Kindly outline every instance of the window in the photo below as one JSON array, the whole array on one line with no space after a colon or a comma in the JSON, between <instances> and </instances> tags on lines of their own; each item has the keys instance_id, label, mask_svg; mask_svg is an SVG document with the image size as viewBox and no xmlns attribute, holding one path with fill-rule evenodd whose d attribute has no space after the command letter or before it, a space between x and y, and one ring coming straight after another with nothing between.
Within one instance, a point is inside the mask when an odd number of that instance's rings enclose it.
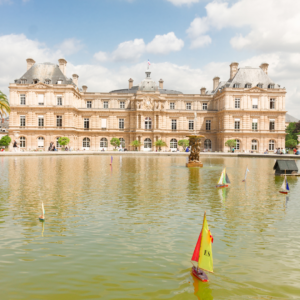
<instances>
[{"instance_id":1,"label":"window","mask_svg":"<svg viewBox=\"0 0 300 300\"><path fill-rule=\"evenodd\" d=\"M235 131L239 131L240 129L240 119L235 119L234 126Z\"/></svg>"},{"instance_id":2,"label":"window","mask_svg":"<svg viewBox=\"0 0 300 300\"><path fill-rule=\"evenodd\" d=\"M210 139L206 139L204 142L204 149L211 149L211 140Z\"/></svg>"},{"instance_id":3,"label":"window","mask_svg":"<svg viewBox=\"0 0 300 300\"><path fill-rule=\"evenodd\" d=\"M26 138L24 137L20 137L20 148L25 148L26 146Z\"/></svg>"},{"instance_id":4,"label":"window","mask_svg":"<svg viewBox=\"0 0 300 300\"><path fill-rule=\"evenodd\" d=\"M239 88L240 86L240 84L239 83L235 83L233 86L233 88Z\"/></svg>"},{"instance_id":5,"label":"window","mask_svg":"<svg viewBox=\"0 0 300 300\"><path fill-rule=\"evenodd\" d=\"M58 80L57 83L58 84L62 84L62 80Z\"/></svg>"},{"instance_id":6,"label":"window","mask_svg":"<svg viewBox=\"0 0 300 300\"><path fill-rule=\"evenodd\" d=\"M171 139L170 144L170 148L173 149L177 149L178 148L178 144L176 139Z\"/></svg>"},{"instance_id":7,"label":"window","mask_svg":"<svg viewBox=\"0 0 300 300\"><path fill-rule=\"evenodd\" d=\"M38 137L38 146L39 148L43 148L44 146L44 138L42 137Z\"/></svg>"},{"instance_id":8,"label":"window","mask_svg":"<svg viewBox=\"0 0 300 300\"><path fill-rule=\"evenodd\" d=\"M24 79L21 79L21 84L26 84L26 81L28 80Z\"/></svg>"},{"instance_id":9,"label":"window","mask_svg":"<svg viewBox=\"0 0 300 300\"><path fill-rule=\"evenodd\" d=\"M257 151L258 147L258 145L257 140L253 139L252 142L251 146L251 150L256 151Z\"/></svg>"},{"instance_id":10,"label":"window","mask_svg":"<svg viewBox=\"0 0 300 300\"><path fill-rule=\"evenodd\" d=\"M34 79L33 82L33 84L36 84L40 81L38 79Z\"/></svg>"},{"instance_id":11,"label":"window","mask_svg":"<svg viewBox=\"0 0 300 300\"><path fill-rule=\"evenodd\" d=\"M90 139L88 138L84 138L83 141L83 148L89 148L90 146Z\"/></svg>"},{"instance_id":12,"label":"window","mask_svg":"<svg viewBox=\"0 0 300 300\"><path fill-rule=\"evenodd\" d=\"M125 103L126 102L122 101L120 103L120 109L125 109Z\"/></svg>"},{"instance_id":13,"label":"window","mask_svg":"<svg viewBox=\"0 0 300 300\"><path fill-rule=\"evenodd\" d=\"M238 150L240 150L240 140L236 139L235 142L236 140L236 145L235 149Z\"/></svg>"},{"instance_id":14,"label":"window","mask_svg":"<svg viewBox=\"0 0 300 300\"><path fill-rule=\"evenodd\" d=\"M175 109L175 103L170 103L170 109Z\"/></svg>"},{"instance_id":15,"label":"window","mask_svg":"<svg viewBox=\"0 0 300 300\"><path fill-rule=\"evenodd\" d=\"M103 108L107 109L108 107L108 101L104 101L103 104Z\"/></svg>"},{"instance_id":16,"label":"window","mask_svg":"<svg viewBox=\"0 0 300 300\"><path fill-rule=\"evenodd\" d=\"M39 94L38 97L38 105L44 105L44 94Z\"/></svg>"},{"instance_id":17,"label":"window","mask_svg":"<svg viewBox=\"0 0 300 300\"><path fill-rule=\"evenodd\" d=\"M189 130L194 130L194 121L193 120L189 120Z\"/></svg>"},{"instance_id":18,"label":"window","mask_svg":"<svg viewBox=\"0 0 300 300\"><path fill-rule=\"evenodd\" d=\"M124 119L119 119L119 129L124 129Z\"/></svg>"},{"instance_id":19,"label":"window","mask_svg":"<svg viewBox=\"0 0 300 300\"><path fill-rule=\"evenodd\" d=\"M256 85L258 86L256 87L263 88L263 84L260 83Z\"/></svg>"},{"instance_id":20,"label":"window","mask_svg":"<svg viewBox=\"0 0 300 300\"><path fill-rule=\"evenodd\" d=\"M146 119L145 117L145 129L151 129L152 125L152 121L151 118L147 117Z\"/></svg>"},{"instance_id":21,"label":"window","mask_svg":"<svg viewBox=\"0 0 300 300\"><path fill-rule=\"evenodd\" d=\"M238 109L240 108L240 98L235 98L235 108Z\"/></svg>"},{"instance_id":22,"label":"window","mask_svg":"<svg viewBox=\"0 0 300 300\"><path fill-rule=\"evenodd\" d=\"M270 100L270 109L275 109L275 100L276 99L272 98Z\"/></svg>"},{"instance_id":23,"label":"window","mask_svg":"<svg viewBox=\"0 0 300 300\"><path fill-rule=\"evenodd\" d=\"M209 131L211 130L211 120L206 120L206 130Z\"/></svg>"},{"instance_id":24,"label":"window","mask_svg":"<svg viewBox=\"0 0 300 300\"><path fill-rule=\"evenodd\" d=\"M44 125L44 116L38 116L38 125L39 127L43 127Z\"/></svg>"},{"instance_id":25,"label":"window","mask_svg":"<svg viewBox=\"0 0 300 300\"><path fill-rule=\"evenodd\" d=\"M173 130L177 130L177 120L175 119L176 120L172 119L171 124L171 129Z\"/></svg>"},{"instance_id":26,"label":"window","mask_svg":"<svg viewBox=\"0 0 300 300\"><path fill-rule=\"evenodd\" d=\"M252 108L254 109L258 109L258 98L253 98L252 101Z\"/></svg>"},{"instance_id":27,"label":"window","mask_svg":"<svg viewBox=\"0 0 300 300\"><path fill-rule=\"evenodd\" d=\"M120 140L120 145L124 150L125 146L125 139L123 138L118 139Z\"/></svg>"},{"instance_id":28,"label":"window","mask_svg":"<svg viewBox=\"0 0 300 300\"><path fill-rule=\"evenodd\" d=\"M20 126L24 127L25 125L26 127L26 120L25 116L20 116Z\"/></svg>"},{"instance_id":29,"label":"window","mask_svg":"<svg viewBox=\"0 0 300 300\"><path fill-rule=\"evenodd\" d=\"M87 101L86 104L87 108L92 108L92 101Z\"/></svg>"},{"instance_id":30,"label":"window","mask_svg":"<svg viewBox=\"0 0 300 300\"><path fill-rule=\"evenodd\" d=\"M270 119L269 128L271 130L275 130L275 120Z\"/></svg>"},{"instance_id":31,"label":"window","mask_svg":"<svg viewBox=\"0 0 300 300\"><path fill-rule=\"evenodd\" d=\"M100 143L100 148L107 148L108 146L108 140L105 138L101 138Z\"/></svg>"},{"instance_id":32,"label":"window","mask_svg":"<svg viewBox=\"0 0 300 300\"><path fill-rule=\"evenodd\" d=\"M25 94L21 94L20 97L20 105L26 105L26 95Z\"/></svg>"},{"instance_id":33,"label":"window","mask_svg":"<svg viewBox=\"0 0 300 300\"><path fill-rule=\"evenodd\" d=\"M248 83L246 83L245 86L245 88L251 88L252 84Z\"/></svg>"},{"instance_id":34,"label":"window","mask_svg":"<svg viewBox=\"0 0 300 300\"><path fill-rule=\"evenodd\" d=\"M89 118L84 118L84 129L89 129Z\"/></svg>"},{"instance_id":35,"label":"window","mask_svg":"<svg viewBox=\"0 0 300 300\"><path fill-rule=\"evenodd\" d=\"M57 96L57 104L58 106L62 106L62 96Z\"/></svg>"},{"instance_id":36,"label":"window","mask_svg":"<svg viewBox=\"0 0 300 300\"><path fill-rule=\"evenodd\" d=\"M57 137L56 140L56 148L61 148L61 144L60 146L59 141L60 137Z\"/></svg>"},{"instance_id":37,"label":"window","mask_svg":"<svg viewBox=\"0 0 300 300\"><path fill-rule=\"evenodd\" d=\"M270 89L274 89L275 88L275 84L269 84L268 87Z\"/></svg>"},{"instance_id":38,"label":"window","mask_svg":"<svg viewBox=\"0 0 300 300\"><path fill-rule=\"evenodd\" d=\"M51 82L51 80L47 79L45 80L45 84L50 84Z\"/></svg>"},{"instance_id":39,"label":"window","mask_svg":"<svg viewBox=\"0 0 300 300\"><path fill-rule=\"evenodd\" d=\"M62 127L62 116L57 116L57 127Z\"/></svg>"},{"instance_id":40,"label":"window","mask_svg":"<svg viewBox=\"0 0 300 300\"><path fill-rule=\"evenodd\" d=\"M102 129L106 129L107 127L107 119L102 119L101 121L101 125Z\"/></svg>"},{"instance_id":41,"label":"window","mask_svg":"<svg viewBox=\"0 0 300 300\"><path fill-rule=\"evenodd\" d=\"M203 110L207 110L208 108L208 107L207 103L203 103L202 106Z\"/></svg>"},{"instance_id":42,"label":"window","mask_svg":"<svg viewBox=\"0 0 300 300\"><path fill-rule=\"evenodd\" d=\"M274 151L275 147L275 141L274 140L270 140L269 143L269 151Z\"/></svg>"},{"instance_id":43,"label":"window","mask_svg":"<svg viewBox=\"0 0 300 300\"><path fill-rule=\"evenodd\" d=\"M252 122L252 131L257 131L258 129L258 119L253 119Z\"/></svg>"},{"instance_id":44,"label":"window","mask_svg":"<svg viewBox=\"0 0 300 300\"><path fill-rule=\"evenodd\" d=\"M186 103L186 108L187 110L191 110L191 103Z\"/></svg>"},{"instance_id":45,"label":"window","mask_svg":"<svg viewBox=\"0 0 300 300\"><path fill-rule=\"evenodd\" d=\"M144 141L144 148L147 149L151 149L152 147L152 142L150 138L146 138Z\"/></svg>"}]
</instances>

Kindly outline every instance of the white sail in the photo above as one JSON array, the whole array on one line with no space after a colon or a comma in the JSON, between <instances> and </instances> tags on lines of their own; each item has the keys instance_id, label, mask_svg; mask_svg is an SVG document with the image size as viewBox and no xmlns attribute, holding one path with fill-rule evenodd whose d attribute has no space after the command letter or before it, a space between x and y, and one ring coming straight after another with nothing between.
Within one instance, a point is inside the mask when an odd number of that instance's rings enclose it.
<instances>
[{"instance_id":1,"label":"white sail","mask_svg":"<svg viewBox=\"0 0 300 300\"><path fill-rule=\"evenodd\" d=\"M218 185L223 185L223 181L224 171L226 169L224 169L221 174L220 178L218 182Z\"/></svg>"},{"instance_id":2,"label":"white sail","mask_svg":"<svg viewBox=\"0 0 300 300\"><path fill-rule=\"evenodd\" d=\"M285 177L281 187L281 190L286 191L286 177Z\"/></svg>"},{"instance_id":3,"label":"white sail","mask_svg":"<svg viewBox=\"0 0 300 300\"><path fill-rule=\"evenodd\" d=\"M43 201L42 203L42 215L44 216L45 213Z\"/></svg>"}]
</instances>

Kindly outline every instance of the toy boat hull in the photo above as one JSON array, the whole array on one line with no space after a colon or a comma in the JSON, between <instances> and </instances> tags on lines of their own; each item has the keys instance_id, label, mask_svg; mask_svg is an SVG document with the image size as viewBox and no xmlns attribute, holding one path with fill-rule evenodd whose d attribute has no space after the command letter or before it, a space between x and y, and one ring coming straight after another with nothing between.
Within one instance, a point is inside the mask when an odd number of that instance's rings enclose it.
<instances>
[{"instance_id":1,"label":"toy boat hull","mask_svg":"<svg viewBox=\"0 0 300 300\"><path fill-rule=\"evenodd\" d=\"M208 282L209 280L208 281L208 277L200 268L198 272L197 270L198 269L193 266L192 269L192 274L197 278L203 282Z\"/></svg>"},{"instance_id":2,"label":"toy boat hull","mask_svg":"<svg viewBox=\"0 0 300 300\"><path fill-rule=\"evenodd\" d=\"M279 192L279 193L286 194L288 194L288 192L280 191Z\"/></svg>"},{"instance_id":3,"label":"toy boat hull","mask_svg":"<svg viewBox=\"0 0 300 300\"><path fill-rule=\"evenodd\" d=\"M46 219L42 218L39 218L40 221L44 221Z\"/></svg>"},{"instance_id":4,"label":"toy boat hull","mask_svg":"<svg viewBox=\"0 0 300 300\"><path fill-rule=\"evenodd\" d=\"M228 185L217 185L216 188L224 188L228 187Z\"/></svg>"}]
</instances>

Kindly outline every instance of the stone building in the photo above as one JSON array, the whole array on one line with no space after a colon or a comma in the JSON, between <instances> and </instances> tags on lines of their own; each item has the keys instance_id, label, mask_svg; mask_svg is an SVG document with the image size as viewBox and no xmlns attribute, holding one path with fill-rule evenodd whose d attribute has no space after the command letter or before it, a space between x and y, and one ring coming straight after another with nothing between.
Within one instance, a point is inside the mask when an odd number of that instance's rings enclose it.
<instances>
[{"instance_id":1,"label":"stone building","mask_svg":"<svg viewBox=\"0 0 300 300\"><path fill-rule=\"evenodd\" d=\"M151 72L147 70L145 79L138 85L133 85L133 79L129 79L128 88L107 92L88 92L87 86L78 87L78 75L74 74L71 79L66 76L67 61L61 58L58 65L50 63L37 63L32 59L27 59L27 70L24 75L9 85L11 110L10 119L10 134L12 138L18 137L21 147L28 150L41 149L46 150L51 141L56 142L57 147L61 146L57 142L59 137L66 136L70 138L70 145L73 149L98 150L106 149L111 150L110 140L114 137L119 138L123 147L133 150L129 143L137 139L143 144L141 151L156 150L152 143L161 138L167 145L164 150L177 150L178 141L193 133L204 135L203 148L213 151L229 151L224 142L234 138L237 142L237 152L250 151L261 152L285 146L285 99L286 91L268 77L268 64L264 63L259 68L245 67L241 68L235 62L230 65L230 78L226 81L220 81L219 77L213 78L213 90L208 90L203 87L198 94L184 94L179 91L165 89L163 79L157 83L151 79Z\"/></svg>"}]
</instances>

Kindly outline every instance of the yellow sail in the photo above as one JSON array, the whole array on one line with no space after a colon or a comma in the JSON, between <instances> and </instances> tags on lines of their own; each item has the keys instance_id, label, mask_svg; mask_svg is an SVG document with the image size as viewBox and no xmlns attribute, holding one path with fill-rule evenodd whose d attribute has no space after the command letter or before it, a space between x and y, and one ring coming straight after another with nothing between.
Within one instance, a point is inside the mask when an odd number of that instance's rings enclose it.
<instances>
[{"instance_id":1,"label":"yellow sail","mask_svg":"<svg viewBox=\"0 0 300 300\"><path fill-rule=\"evenodd\" d=\"M211 272L213 272L213 266L212 245L212 237L210 232L206 218L206 214L204 214L204 218L203 222L202 233L201 243L199 257L198 263L198 267L204 270Z\"/></svg>"}]
</instances>

